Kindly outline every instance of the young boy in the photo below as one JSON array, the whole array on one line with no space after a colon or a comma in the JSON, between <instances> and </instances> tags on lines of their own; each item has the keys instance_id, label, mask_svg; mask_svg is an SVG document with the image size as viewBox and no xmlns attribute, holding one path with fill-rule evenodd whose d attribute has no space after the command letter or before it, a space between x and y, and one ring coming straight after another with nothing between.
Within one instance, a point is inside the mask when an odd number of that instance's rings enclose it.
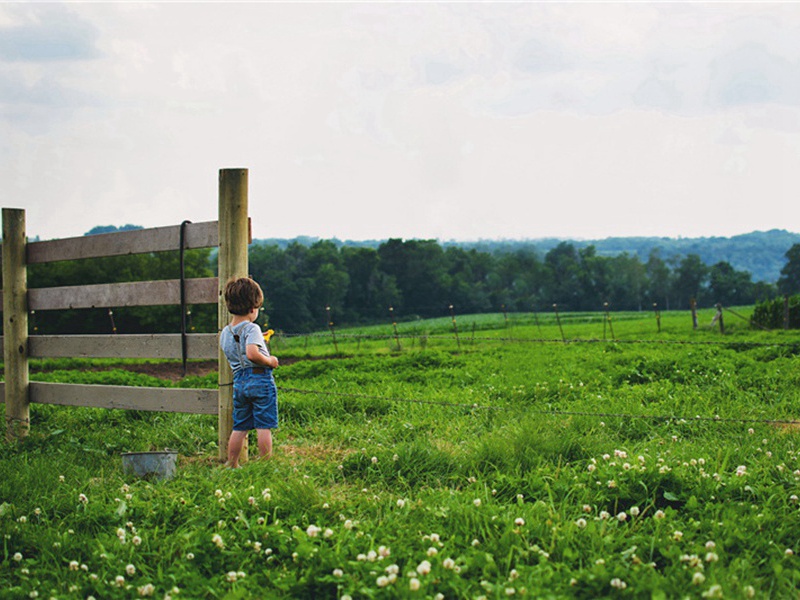
<instances>
[{"instance_id":1,"label":"young boy","mask_svg":"<svg viewBox=\"0 0 800 600\"><path fill-rule=\"evenodd\" d=\"M233 372L233 429L228 444L228 467L235 468L239 466L239 457L249 430L256 429L260 458L270 458L272 451L272 439L271 430L278 427L277 391L272 371L279 363L278 358L270 355L260 328L254 323L265 298L259 284L249 278L240 278L229 281L226 285L224 295L228 310L233 316L231 323L220 332L220 346L227 358Z\"/></svg>"}]
</instances>

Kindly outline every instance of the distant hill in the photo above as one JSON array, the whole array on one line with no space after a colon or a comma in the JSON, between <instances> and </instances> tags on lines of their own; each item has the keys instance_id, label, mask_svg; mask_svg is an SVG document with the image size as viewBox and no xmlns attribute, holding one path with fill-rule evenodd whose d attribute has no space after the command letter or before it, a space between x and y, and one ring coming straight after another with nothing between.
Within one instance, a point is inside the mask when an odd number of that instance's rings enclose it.
<instances>
[{"instance_id":1,"label":"distant hill","mask_svg":"<svg viewBox=\"0 0 800 600\"><path fill-rule=\"evenodd\" d=\"M454 246L494 253L502 253L533 248L542 256L563 241L570 242L577 248L593 245L600 256L614 256L625 252L639 257L642 262L646 262L652 250L656 250L664 260L678 259L689 254L697 254L705 264L712 265L722 261L730 263L735 269L751 273L753 281L776 282L786 261L785 254L793 244L800 243L800 234L777 229L763 232L759 231L728 237L675 238L659 237L613 237L595 240L577 240L565 238L555 238L520 240L482 240L469 242L450 240L441 242L443 247ZM254 243L271 244L284 248L294 241L309 246L322 238L301 236L293 239L279 239L275 238L254 240ZM338 246L372 247L376 248L385 240L344 241L333 238L333 242Z\"/></svg>"}]
</instances>

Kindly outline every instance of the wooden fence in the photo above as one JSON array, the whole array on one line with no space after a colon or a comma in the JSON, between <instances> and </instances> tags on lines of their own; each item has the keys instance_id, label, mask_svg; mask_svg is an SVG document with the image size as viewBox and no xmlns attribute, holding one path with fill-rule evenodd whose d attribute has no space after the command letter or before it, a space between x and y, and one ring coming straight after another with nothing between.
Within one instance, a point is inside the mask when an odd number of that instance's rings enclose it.
<instances>
[{"instance_id":1,"label":"wooden fence","mask_svg":"<svg viewBox=\"0 0 800 600\"><path fill-rule=\"evenodd\" d=\"M217 334L45 335L28 335L28 315L30 311L218 303L218 325L220 329L230 320L222 295L222 287L229 278L249 275L247 253L250 236L246 169L221 169L219 180L219 221L95 235L40 242L26 242L24 209L2 209L3 340L5 379L0 388L5 405L7 439L14 439L27 435L30 427L29 403L218 415L219 457L226 458L228 437L232 428L232 373L218 346ZM141 388L137 387L29 382L29 359L50 357L197 359L218 359L220 389ZM179 250L183 241L183 249L219 247L218 277L27 289L27 265L59 261Z\"/></svg>"}]
</instances>

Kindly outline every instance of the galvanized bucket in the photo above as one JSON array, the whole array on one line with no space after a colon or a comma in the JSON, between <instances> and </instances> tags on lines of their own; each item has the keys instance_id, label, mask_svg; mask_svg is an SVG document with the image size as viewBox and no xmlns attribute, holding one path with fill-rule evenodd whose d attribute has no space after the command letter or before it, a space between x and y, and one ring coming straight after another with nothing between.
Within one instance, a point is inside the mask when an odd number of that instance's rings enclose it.
<instances>
[{"instance_id":1,"label":"galvanized bucket","mask_svg":"<svg viewBox=\"0 0 800 600\"><path fill-rule=\"evenodd\" d=\"M134 474L143 478L149 478L159 480L167 480L172 478L176 472L177 458L177 451L166 450L162 451L136 452L122 453L122 461L123 471Z\"/></svg>"}]
</instances>

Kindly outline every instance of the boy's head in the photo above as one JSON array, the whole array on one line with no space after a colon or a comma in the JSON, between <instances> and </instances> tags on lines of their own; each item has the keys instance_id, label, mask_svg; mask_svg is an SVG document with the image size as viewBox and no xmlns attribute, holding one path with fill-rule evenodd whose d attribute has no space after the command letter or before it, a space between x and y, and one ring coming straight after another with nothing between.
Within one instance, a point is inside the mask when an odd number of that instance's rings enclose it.
<instances>
[{"instance_id":1,"label":"boy's head","mask_svg":"<svg viewBox=\"0 0 800 600\"><path fill-rule=\"evenodd\" d=\"M244 278L232 279L226 285L224 291L224 296L228 311L232 314L237 315L247 315L255 308L259 308L263 305L264 296L261 287L251 278Z\"/></svg>"}]
</instances>

